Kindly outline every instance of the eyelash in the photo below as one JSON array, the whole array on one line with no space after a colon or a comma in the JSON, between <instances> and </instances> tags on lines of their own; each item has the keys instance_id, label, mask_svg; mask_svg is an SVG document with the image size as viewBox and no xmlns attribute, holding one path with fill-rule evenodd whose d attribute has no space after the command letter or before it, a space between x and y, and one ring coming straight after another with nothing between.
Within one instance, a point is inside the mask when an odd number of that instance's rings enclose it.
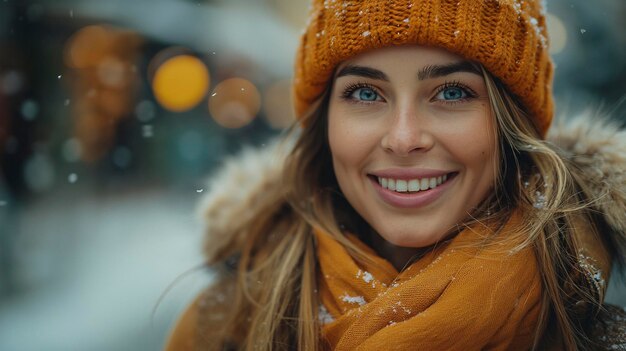
<instances>
[{"instance_id":1,"label":"eyelash","mask_svg":"<svg viewBox=\"0 0 626 351\"><path fill-rule=\"evenodd\" d=\"M451 88L457 88L461 89L465 92L467 96L463 98L456 100L438 100L442 103L447 104L454 104L461 103L466 101L477 97L477 95L471 88L464 84L458 81L449 81L451 82L446 82L442 85L437 88L434 94L433 100L438 95L445 90Z\"/></svg>"},{"instance_id":2,"label":"eyelash","mask_svg":"<svg viewBox=\"0 0 626 351\"><path fill-rule=\"evenodd\" d=\"M461 99L448 101L446 100L439 100L440 103L447 104L455 104L464 102L477 97L477 94L472 89L458 81L449 81L439 86L435 91L434 96L430 101L435 101L434 98L443 91L450 88L458 88L463 90L467 96ZM360 82L351 84L345 88L341 96L342 99L348 102L358 104L370 104L375 101L364 101L352 98L352 95L356 90L365 88L370 89L379 96L382 96L375 87L367 83Z\"/></svg>"},{"instance_id":3,"label":"eyelash","mask_svg":"<svg viewBox=\"0 0 626 351\"><path fill-rule=\"evenodd\" d=\"M352 95L356 90L365 88L370 89L379 96L381 96L378 90L373 86L369 84L365 83L353 83L346 87L341 95L342 99L348 102L353 103L360 104L358 103L370 104L375 101L364 101L352 98Z\"/></svg>"}]
</instances>

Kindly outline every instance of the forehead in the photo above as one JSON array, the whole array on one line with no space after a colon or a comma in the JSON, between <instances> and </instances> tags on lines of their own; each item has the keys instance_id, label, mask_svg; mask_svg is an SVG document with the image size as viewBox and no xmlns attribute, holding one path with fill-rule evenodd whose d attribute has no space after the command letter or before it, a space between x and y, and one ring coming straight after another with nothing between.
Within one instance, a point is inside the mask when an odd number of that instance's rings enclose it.
<instances>
[{"instance_id":1,"label":"forehead","mask_svg":"<svg viewBox=\"0 0 626 351\"><path fill-rule=\"evenodd\" d=\"M348 65L365 65L380 69L397 67L397 68L416 67L435 64L447 64L465 60L460 56L440 48L415 45L406 45L404 46L395 46L377 49L362 53L343 62L338 66L337 71Z\"/></svg>"}]
</instances>

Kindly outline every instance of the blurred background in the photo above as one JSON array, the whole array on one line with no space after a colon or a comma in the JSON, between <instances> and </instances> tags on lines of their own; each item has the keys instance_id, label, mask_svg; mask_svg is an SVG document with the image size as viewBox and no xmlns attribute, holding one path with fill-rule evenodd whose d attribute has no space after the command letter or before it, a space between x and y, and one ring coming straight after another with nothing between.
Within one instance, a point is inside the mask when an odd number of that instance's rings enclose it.
<instances>
[{"instance_id":1,"label":"blurred background","mask_svg":"<svg viewBox=\"0 0 626 351\"><path fill-rule=\"evenodd\" d=\"M247 146L260 147L292 122L289 85L295 48L307 14L308 0L0 0L0 350L158 350L163 346L168 330L184 307L212 277L200 267L202 226L196 214L197 201L206 193L206 180L224 158ZM548 5L553 57L557 65L555 89L560 113L569 113L592 107L624 118L626 89L626 3L622 0L551 0ZM608 300L626 306L625 285L613 279Z\"/></svg>"}]
</instances>

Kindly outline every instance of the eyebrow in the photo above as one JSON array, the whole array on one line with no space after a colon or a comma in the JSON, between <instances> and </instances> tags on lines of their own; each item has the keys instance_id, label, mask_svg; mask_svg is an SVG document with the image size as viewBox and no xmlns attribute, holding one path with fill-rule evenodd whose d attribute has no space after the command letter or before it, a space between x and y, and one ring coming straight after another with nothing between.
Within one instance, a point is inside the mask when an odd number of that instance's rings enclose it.
<instances>
[{"instance_id":1,"label":"eyebrow","mask_svg":"<svg viewBox=\"0 0 626 351\"><path fill-rule=\"evenodd\" d=\"M429 65L419 70L417 76L418 80L423 80L437 78L459 72L467 72L479 75L483 74L476 65L469 61L464 61L466 60L443 65ZM346 65L337 73L336 78L352 75L389 82L389 79L385 73L377 69L363 66L353 65Z\"/></svg>"},{"instance_id":2,"label":"eyebrow","mask_svg":"<svg viewBox=\"0 0 626 351\"><path fill-rule=\"evenodd\" d=\"M461 61L443 65L430 65L423 68L418 72L418 80L422 80L436 78L449 75L453 73L462 72L467 72L483 76L482 73L477 66L473 63L469 61L465 61Z\"/></svg>"},{"instance_id":3,"label":"eyebrow","mask_svg":"<svg viewBox=\"0 0 626 351\"><path fill-rule=\"evenodd\" d=\"M352 75L357 76L374 79L376 80L389 81L389 79L386 74L379 70L373 68L362 66L350 65L346 65L337 73L336 78Z\"/></svg>"}]
</instances>

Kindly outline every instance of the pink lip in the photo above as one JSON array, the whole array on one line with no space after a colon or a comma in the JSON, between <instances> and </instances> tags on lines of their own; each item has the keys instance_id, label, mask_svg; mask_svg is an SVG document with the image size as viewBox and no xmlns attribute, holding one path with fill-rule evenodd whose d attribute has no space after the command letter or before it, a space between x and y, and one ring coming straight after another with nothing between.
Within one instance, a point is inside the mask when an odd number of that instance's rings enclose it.
<instances>
[{"instance_id":1,"label":"pink lip","mask_svg":"<svg viewBox=\"0 0 626 351\"><path fill-rule=\"evenodd\" d=\"M402 208L416 208L425 206L433 202L441 196L450 186L456 178L457 173L449 174L447 181L433 189L411 193L401 193L389 190L384 188L380 185L375 177L368 177L377 193L383 201L392 206ZM404 179L400 177L392 177L398 179ZM418 177L412 176L412 177L416 178Z\"/></svg>"},{"instance_id":2,"label":"pink lip","mask_svg":"<svg viewBox=\"0 0 626 351\"><path fill-rule=\"evenodd\" d=\"M368 174L378 177L399 179L406 180L414 179L419 178L429 178L443 176L452 172L448 171L431 169L418 169L396 168L392 168L376 171L371 172Z\"/></svg>"}]
</instances>

